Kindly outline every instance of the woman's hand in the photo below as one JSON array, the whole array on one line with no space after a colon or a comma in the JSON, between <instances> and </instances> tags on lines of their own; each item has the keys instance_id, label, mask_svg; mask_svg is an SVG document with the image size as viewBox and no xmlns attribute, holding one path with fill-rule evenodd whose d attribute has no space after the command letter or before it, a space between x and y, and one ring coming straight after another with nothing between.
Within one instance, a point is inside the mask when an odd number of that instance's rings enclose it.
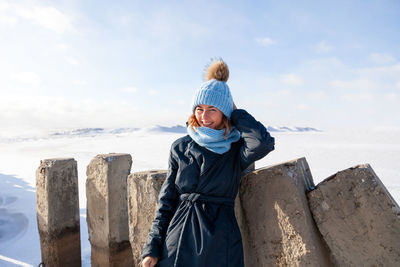
<instances>
[{"instance_id":1,"label":"woman's hand","mask_svg":"<svg viewBox=\"0 0 400 267\"><path fill-rule=\"evenodd\" d=\"M158 258L150 256L146 256L143 260L142 263L142 267L154 267L156 264L158 260Z\"/></svg>"}]
</instances>

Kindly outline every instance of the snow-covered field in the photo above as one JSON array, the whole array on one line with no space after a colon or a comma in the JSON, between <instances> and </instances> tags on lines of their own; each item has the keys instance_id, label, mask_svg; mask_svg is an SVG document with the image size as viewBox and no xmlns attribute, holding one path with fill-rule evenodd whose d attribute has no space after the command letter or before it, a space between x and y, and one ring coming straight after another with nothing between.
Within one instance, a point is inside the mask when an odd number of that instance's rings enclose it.
<instances>
[{"instance_id":1,"label":"snow-covered field","mask_svg":"<svg viewBox=\"0 0 400 267\"><path fill-rule=\"evenodd\" d=\"M87 131L73 131L35 137L13 138L0 137L0 266L37 266L41 261L39 237L37 229L35 207L35 172L42 158L74 157L78 163L81 221L81 234L83 266L90 266L90 246L88 240L86 221L86 205L85 190L86 168L92 158L98 154L114 152L131 154L133 159L132 172L154 169L166 169L169 147L173 141L184 134L178 129L169 130L161 128L155 129L134 129ZM262 167L301 157L306 157L311 169L316 184L336 172L361 163L369 163L383 182L396 201L400 203L400 142L398 129L377 129L368 130L314 131L297 131L270 132L276 139L276 150L266 157L256 163L256 168Z\"/></svg>"}]
</instances>

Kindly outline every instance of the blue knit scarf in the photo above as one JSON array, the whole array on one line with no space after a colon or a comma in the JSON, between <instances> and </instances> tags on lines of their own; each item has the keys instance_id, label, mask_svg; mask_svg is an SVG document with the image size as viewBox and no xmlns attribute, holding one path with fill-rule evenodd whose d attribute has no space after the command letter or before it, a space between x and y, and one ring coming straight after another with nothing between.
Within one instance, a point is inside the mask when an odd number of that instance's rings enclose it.
<instances>
[{"instance_id":1,"label":"blue knit scarf","mask_svg":"<svg viewBox=\"0 0 400 267\"><path fill-rule=\"evenodd\" d=\"M187 128L187 132L194 141L201 146L205 147L209 150L219 154L222 154L226 152L230 149L232 143L238 141L240 138L240 133L233 125L230 131L227 135L226 140L224 137L225 129L217 130L211 128L205 127L197 127L195 132L189 125Z\"/></svg>"}]
</instances>

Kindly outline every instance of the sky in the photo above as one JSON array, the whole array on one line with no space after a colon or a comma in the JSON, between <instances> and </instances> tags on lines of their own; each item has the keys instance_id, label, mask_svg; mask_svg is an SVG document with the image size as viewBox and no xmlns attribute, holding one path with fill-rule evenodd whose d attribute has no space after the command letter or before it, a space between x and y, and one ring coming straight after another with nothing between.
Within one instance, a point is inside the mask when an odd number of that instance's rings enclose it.
<instances>
[{"instance_id":1,"label":"sky","mask_svg":"<svg viewBox=\"0 0 400 267\"><path fill-rule=\"evenodd\" d=\"M354 128L366 129L371 127L388 129L400 127L400 32L400 0L329 1L134 1L74 0L47 1L23 0L0 0L0 136L27 134L35 131L98 127L146 127L156 125L183 125L190 114L192 95L204 80L204 69L212 58L224 58L230 69L229 85L236 105L247 110L267 126L308 126L325 130L329 129Z\"/></svg>"}]
</instances>

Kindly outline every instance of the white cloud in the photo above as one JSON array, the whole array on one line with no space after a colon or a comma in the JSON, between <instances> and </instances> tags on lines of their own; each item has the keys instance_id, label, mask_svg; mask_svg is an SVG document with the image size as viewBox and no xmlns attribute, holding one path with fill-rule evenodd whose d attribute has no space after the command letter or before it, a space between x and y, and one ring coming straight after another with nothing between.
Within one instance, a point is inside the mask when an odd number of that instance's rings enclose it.
<instances>
[{"instance_id":1,"label":"white cloud","mask_svg":"<svg viewBox=\"0 0 400 267\"><path fill-rule=\"evenodd\" d=\"M34 72L18 72L20 73L15 73L11 75L11 79L17 81L32 85L36 85L40 83L41 79L39 75Z\"/></svg>"},{"instance_id":2,"label":"white cloud","mask_svg":"<svg viewBox=\"0 0 400 267\"><path fill-rule=\"evenodd\" d=\"M3 2L1 3L0 4L0 25L2 24L4 25L11 26L16 24L17 20L17 18L9 12L9 9L13 6L7 3Z\"/></svg>"},{"instance_id":3,"label":"white cloud","mask_svg":"<svg viewBox=\"0 0 400 267\"><path fill-rule=\"evenodd\" d=\"M342 99L343 99L349 102L362 102L369 101L373 100L377 102L388 104L388 103L384 101L395 101L399 99L399 94L391 93L378 94L368 93L357 93L353 94L346 94L342 95Z\"/></svg>"},{"instance_id":4,"label":"white cloud","mask_svg":"<svg viewBox=\"0 0 400 267\"><path fill-rule=\"evenodd\" d=\"M399 96L397 94L391 93L387 93L383 95L383 98L386 100L393 101L397 100Z\"/></svg>"},{"instance_id":5,"label":"white cloud","mask_svg":"<svg viewBox=\"0 0 400 267\"><path fill-rule=\"evenodd\" d=\"M316 47L317 51L321 53L324 53L332 51L335 48L326 41L324 40L320 42L316 45Z\"/></svg>"},{"instance_id":6,"label":"white cloud","mask_svg":"<svg viewBox=\"0 0 400 267\"><path fill-rule=\"evenodd\" d=\"M16 24L17 20L15 17L11 16L10 16L3 14L0 13L0 25L3 24L3 25L12 26Z\"/></svg>"},{"instance_id":7,"label":"white cloud","mask_svg":"<svg viewBox=\"0 0 400 267\"><path fill-rule=\"evenodd\" d=\"M278 95L283 96L287 96L291 95L291 91L286 89L280 89L282 90L278 90L277 93Z\"/></svg>"},{"instance_id":8,"label":"white cloud","mask_svg":"<svg viewBox=\"0 0 400 267\"><path fill-rule=\"evenodd\" d=\"M122 89L123 92L132 93L136 93L140 90L136 87L126 87Z\"/></svg>"},{"instance_id":9,"label":"white cloud","mask_svg":"<svg viewBox=\"0 0 400 267\"><path fill-rule=\"evenodd\" d=\"M357 94L346 94L342 95L342 99L343 99L349 102L353 102L366 101L373 100L376 96L370 93L359 93Z\"/></svg>"},{"instance_id":10,"label":"white cloud","mask_svg":"<svg viewBox=\"0 0 400 267\"><path fill-rule=\"evenodd\" d=\"M73 85L78 86L82 86L87 85L87 82L86 81L78 80L73 80L72 83Z\"/></svg>"},{"instance_id":11,"label":"white cloud","mask_svg":"<svg viewBox=\"0 0 400 267\"><path fill-rule=\"evenodd\" d=\"M7 3L0 4L0 23L2 24L15 25L18 21L18 19L24 19L30 21L43 27L50 30L54 31L58 33L70 32L74 32L75 30L72 24L71 18L57 9L53 7L49 6L28 6L13 2L11 3L13 4Z\"/></svg>"},{"instance_id":12,"label":"white cloud","mask_svg":"<svg viewBox=\"0 0 400 267\"><path fill-rule=\"evenodd\" d=\"M158 91L152 89L148 91L149 95L154 96L158 94Z\"/></svg>"},{"instance_id":13,"label":"white cloud","mask_svg":"<svg viewBox=\"0 0 400 267\"><path fill-rule=\"evenodd\" d=\"M354 70L357 73L361 75L367 75L368 77L373 76L380 75L389 76L393 76L397 78L400 76L400 63L397 63L397 64L386 66L372 67L366 68L362 68Z\"/></svg>"},{"instance_id":14,"label":"white cloud","mask_svg":"<svg viewBox=\"0 0 400 267\"><path fill-rule=\"evenodd\" d=\"M325 92L321 90L317 90L319 91L314 91L309 93L306 95L307 99L311 100L312 101L319 101L325 98L326 96Z\"/></svg>"},{"instance_id":15,"label":"white cloud","mask_svg":"<svg viewBox=\"0 0 400 267\"><path fill-rule=\"evenodd\" d=\"M377 87L375 83L367 79L357 79L355 80L346 80L348 81L342 80L334 80L330 82L331 87L341 89L349 89L353 90L358 89L373 89Z\"/></svg>"},{"instance_id":16,"label":"white cloud","mask_svg":"<svg viewBox=\"0 0 400 267\"><path fill-rule=\"evenodd\" d=\"M305 104L298 104L297 106L296 104L296 109L301 110L309 110L310 109L309 105Z\"/></svg>"},{"instance_id":17,"label":"white cloud","mask_svg":"<svg viewBox=\"0 0 400 267\"><path fill-rule=\"evenodd\" d=\"M392 55L385 53L372 53L369 55L369 59L374 62L380 64L387 64L395 62L396 60Z\"/></svg>"},{"instance_id":18,"label":"white cloud","mask_svg":"<svg viewBox=\"0 0 400 267\"><path fill-rule=\"evenodd\" d=\"M63 52L67 52L69 48L67 44L64 43L60 43L56 45L56 47L59 51Z\"/></svg>"},{"instance_id":19,"label":"white cloud","mask_svg":"<svg viewBox=\"0 0 400 267\"><path fill-rule=\"evenodd\" d=\"M316 72L320 73L322 71L327 72L329 73L333 71L336 73L340 73L344 71L347 71L349 67L340 59L337 57L322 57L318 58L315 58L308 60L305 61L305 65L301 67L304 69L305 68L315 73Z\"/></svg>"},{"instance_id":20,"label":"white cloud","mask_svg":"<svg viewBox=\"0 0 400 267\"><path fill-rule=\"evenodd\" d=\"M278 42L270 38L266 37L261 37L263 38L255 38L256 43L260 45L261 46L265 46L263 47L274 45Z\"/></svg>"},{"instance_id":21,"label":"white cloud","mask_svg":"<svg viewBox=\"0 0 400 267\"><path fill-rule=\"evenodd\" d=\"M304 84L303 80L299 75L293 74L286 74L281 76L281 81L289 85L296 86L300 86Z\"/></svg>"},{"instance_id":22,"label":"white cloud","mask_svg":"<svg viewBox=\"0 0 400 267\"><path fill-rule=\"evenodd\" d=\"M399 79L400 75L400 65L398 62L397 64L387 65L376 67L362 68L350 70L352 75L356 74L359 78L359 80L364 80L364 83L369 84L369 88L371 89L373 88L379 90L392 90L397 87L400 88L400 83ZM368 79L369 83L366 82Z\"/></svg>"},{"instance_id":23,"label":"white cloud","mask_svg":"<svg viewBox=\"0 0 400 267\"><path fill-rule=\"evenodd\" d=\"M79 65L79 61L76 59L72 57L67 57L66 60L68 63L74 66Z\"/></svg>"},{"instance_id":24,"label":"white cloud","mask_svg":"<svg viewBox=\"0 0 400 267\"><path fill-rule=\"evenodd\" d=\"M186 101L182 99L177 99L176 102L178 105L183 106L187 104L187 101Z\"/></svg>"}]
</instances>

